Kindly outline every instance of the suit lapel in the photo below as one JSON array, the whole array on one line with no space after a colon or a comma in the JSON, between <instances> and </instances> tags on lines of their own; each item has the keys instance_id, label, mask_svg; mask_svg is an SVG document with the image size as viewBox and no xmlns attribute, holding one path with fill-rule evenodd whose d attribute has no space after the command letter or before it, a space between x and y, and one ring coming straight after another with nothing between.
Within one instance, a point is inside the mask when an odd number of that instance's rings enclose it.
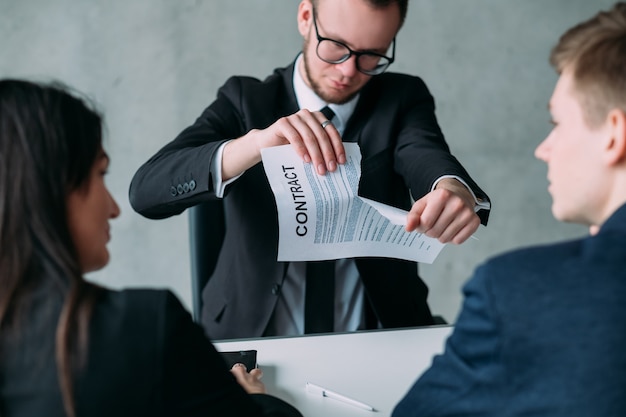
<instances>
[{"instance_id":1,"label":"suit lapel","mask_svg":"<svg viewBox=\"0 0 626 417\"><path fill-rule=\"evenodd\" d=\"M296 113L299 109L293 85L293 74L295 65L295 61L290 65L279 72L281 73L284 95L283 99L277 101L279 105L276 108L277 112L276 119Z\"/></svg>"},{"instance_id":2,"label":"suit lapel","mask_svg":"<svg viewBox=\"0 0 626 417\"><path fill-rule=\"evenodd\" d=\"M375 79L372 79L361 91L359 99L354 111L347 123L344 133L344 142L357 142L360 146L364 145L361 140L364 128L366 124L372 116L376 101L376 92Z\"/></svg>"}]
</instances>

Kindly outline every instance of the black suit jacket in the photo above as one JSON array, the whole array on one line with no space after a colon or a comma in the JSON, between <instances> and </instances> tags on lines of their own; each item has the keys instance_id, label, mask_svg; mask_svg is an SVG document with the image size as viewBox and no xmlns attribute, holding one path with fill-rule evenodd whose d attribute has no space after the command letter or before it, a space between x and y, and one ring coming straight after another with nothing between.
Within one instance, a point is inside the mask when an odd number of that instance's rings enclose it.
<instances>
[{"instance_id":1,"label":"black suit jacket","mask_svg":"<svg viewBox=\"0 0 626 417\"><path fill-rule=\"evenodd\" d=\"M105 291L95 307L89 330L89 344L85 367L75 379L75 400L77 415L86 417L193 416L267 416L294 417L301 416L295 409L277 398L266 395L249 395L238 385L221 357L206 337L201 327L191 321L191 317L172 293L161 290L129 290L120 292ZM9 337L5 332L1 338L0 375L0 414L4 417L65 416L60 394L54 351L55 332L63 298L49 286L40 290L30 306L32 310L19 324L19 331Z\"/></svg>"},{"instance_id":2,"label":"black suit jacket","mask_svg":"<svg viewBox=\"0 0 626 417\"><path fill-rule=\"evenodd\" d=\"M489 199L449 151L435 117L433 99L422 80L408 75L386 73L372 78L363 89L357 106L345 129L343 140L359 142L362 154L362 175L358 193L362 196L408 210L411 204L409 192L417 199L429 192L435 180L443 175L455 175L463 178L481 199ZM148 218L162 218L177 214L189 207L215 198L209 166L217 148L226 140L240 137L253 129L266 128L279 118L297 112L298 108L292 84L294 65L279 69L264 81L246 77L231 77L219 91L217 98L193 124L146 162L136 173L130 186L130 202L134 209ZM215 203L223 205L224 217L216 220L225 226L222 249L213 274L204 290L202 322L213 339L262 336L272 314L286 272L286 263L277 262L278 228L276 205L261 164L257 164L229 186L223 199ZM363 281L368 302L380 323L387 328L432 324L432 317L427 304L427 288L418 275L416 263L401 260L374 258L359 258L356 262ZM486 224L488 211L481 211L482 222Z\"/></svg>"}]
</instances>

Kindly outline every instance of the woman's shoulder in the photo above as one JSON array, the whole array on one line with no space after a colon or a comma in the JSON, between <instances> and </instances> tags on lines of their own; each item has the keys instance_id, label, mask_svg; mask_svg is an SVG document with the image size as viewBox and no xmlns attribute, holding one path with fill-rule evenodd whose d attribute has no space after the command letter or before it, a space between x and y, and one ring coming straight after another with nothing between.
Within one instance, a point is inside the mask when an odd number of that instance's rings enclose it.
<instances>
[{"instance_id":1,"label":"woman's shoulder","mask_svg":"<svg viewBox=\"0 0 626 417\"><path fill-rule=\"evenodd\" d=\"M177 296L170 289L140 288L119 290L104 289L102 295L98 304L110 307L121 308L131 308L155 306L156 307L162 307L165 305L177 305L183 307Z\"/></svg>"},{"instance_id":2,"label":"woman's shoulder","mask_svg":"<svg viewBox=\"0 0 626 417\"><path fill-rule=\"evenodd\" d=\"M158 333L168 321L176 320L192 321L191 316L175 294L167 289L149 289L139 288L135 289L114 290L105 289L94 308L91 328L99 329L115 329L120 332L131 332L135 329L140 329L144 334L152 329Z\"/></svg>"}]
</instances>

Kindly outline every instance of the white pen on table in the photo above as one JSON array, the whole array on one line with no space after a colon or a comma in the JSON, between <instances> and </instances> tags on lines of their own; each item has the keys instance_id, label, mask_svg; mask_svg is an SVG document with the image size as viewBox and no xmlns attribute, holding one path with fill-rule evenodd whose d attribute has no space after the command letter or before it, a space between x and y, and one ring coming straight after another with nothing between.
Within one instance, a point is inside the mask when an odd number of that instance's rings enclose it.
<instances>
[{"instance_id":1,"label":"white pen on table","mask_svg":"<svg viewBox=\"0 0 626 417\"><path fill-rule=\"evenodd\" d=\"M321 395L321 396L334 399L369 411L377 411L374 407L370 405L354 399L348 397L315 384L308 382L306 384L306 391L309 392Z\"/></svg>"}]
</instances>

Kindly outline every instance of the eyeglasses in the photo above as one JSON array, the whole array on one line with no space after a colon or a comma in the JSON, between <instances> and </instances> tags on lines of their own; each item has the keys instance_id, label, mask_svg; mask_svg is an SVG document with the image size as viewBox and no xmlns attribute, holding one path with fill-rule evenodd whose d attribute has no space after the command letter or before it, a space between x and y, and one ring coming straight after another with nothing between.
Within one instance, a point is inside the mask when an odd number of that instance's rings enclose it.
<instances>
[{"instance_id":1,"label":"eyeglasses","mask_svg":"<svg viewBox=\"0 0 626 417\"><path fill-rule=\"evenodd\" d=\"M317 56L322 60L331 64L339 64L344 62L354 55L356 58L356 66L359 71L368 75L377 75L383 73L395 59L395 36L392 42L392 56L388 57L384 55L372 52L360 52L352 50L345 44L336 40L320 36L316 20L316 12L313 8L313 21L318 42L316 50Z\"/></svg>"}]
</instances>

